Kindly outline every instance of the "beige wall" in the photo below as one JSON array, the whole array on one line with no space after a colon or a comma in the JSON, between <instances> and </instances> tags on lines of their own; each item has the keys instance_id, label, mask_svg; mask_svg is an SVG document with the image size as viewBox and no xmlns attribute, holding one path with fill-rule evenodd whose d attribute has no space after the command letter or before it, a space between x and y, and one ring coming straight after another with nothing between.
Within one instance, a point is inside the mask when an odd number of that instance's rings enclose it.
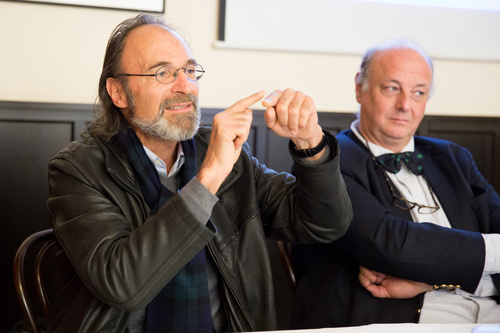
<instances>
[{"instance_id":1,"label":"beige wall","mask_svg":"<svg viewBox=\"0 0 500 333\"><path fill-rule=\"evenodd\" d=\"M94 103L105 46L110 33L119 22L136 14L130 11L111 10L1 1L0 6L0 100L73 103ZM346 55L218 49L214 47L217 35L218 13L218 0L166 0L166 18L185 38L191 45L196 58L205 68L207 72L200 84L201 88L200 101L202 108L225 108L239 99L262 89L269 90L290 87L314 96L319 111L352 112L357 110L354 94L353 79L359 64L360 55L350 56ZM435 59L435 76L436 90L434 98L428 104L428 114L500 117L500 62L461 61L455 60ZM316 69L326 73L320 77ZM424 46L426 41L417 41Z\"/></svg>"}]
</instances>

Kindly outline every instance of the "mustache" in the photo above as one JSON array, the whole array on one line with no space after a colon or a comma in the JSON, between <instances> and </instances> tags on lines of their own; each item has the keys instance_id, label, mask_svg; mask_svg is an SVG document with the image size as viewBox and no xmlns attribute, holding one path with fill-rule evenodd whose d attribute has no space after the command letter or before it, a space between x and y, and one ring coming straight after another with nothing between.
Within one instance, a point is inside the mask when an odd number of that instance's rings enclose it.
<instances>
[{"instance_id":1,"label":"mustache","mask_svg":"<svg viewBox=\"0 0 500 333\"><path fill-rule=\"evenodd\" d=\"M197 110L198 108L198 98L193 94L186 94L182 95L177 95L173 97L165 99L162 101L159 107L159 116L163 115L165 109L173 105L183 103L192 103L193 105L193 109Z\"/></svg>"}]
</instances>

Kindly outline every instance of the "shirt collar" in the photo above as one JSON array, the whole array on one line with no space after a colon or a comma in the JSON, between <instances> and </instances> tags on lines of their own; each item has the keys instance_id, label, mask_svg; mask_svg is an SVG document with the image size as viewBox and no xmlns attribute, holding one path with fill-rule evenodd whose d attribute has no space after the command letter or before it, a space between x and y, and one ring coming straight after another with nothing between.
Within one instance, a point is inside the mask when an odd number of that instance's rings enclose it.
<instances>
[{"instance_id":1,"label":"shirt collar","mask_svg":"<svg viewBox=\"0 0 500 333\"><path fill-rule=\"evenodd\" d=\"M182 167L185 158L183 150L181 144L178 144L177 154L177 158L170 171L171 172L167 174L166 166L163 160L161 159L153 152L145 146L143 146L146 153L148 157L151 161L155 167L160 177L169 177L173 176L178 173L179 169Z\"/></svg>"}]
</instances>

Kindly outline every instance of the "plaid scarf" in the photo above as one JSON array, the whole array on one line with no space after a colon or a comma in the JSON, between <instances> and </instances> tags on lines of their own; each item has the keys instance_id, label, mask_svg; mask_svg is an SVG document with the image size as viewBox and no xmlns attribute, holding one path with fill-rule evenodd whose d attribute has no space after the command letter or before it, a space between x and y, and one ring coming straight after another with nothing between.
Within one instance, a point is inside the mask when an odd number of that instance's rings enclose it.
<instances>
[{"instance_id":1,"label":"plaid scarf","mask_svg":"<svg viewBox=\"0 0 500 333\"><path fill-rule=\"evenodd\" d=\"M206 256L204 248L176 274L176 275L159 293L150 303L147 308L146 332L213 332L213 320L211 314L206 267ZM159 208L170 198L172 192L162 185L156 169L144 150L143 145L130 127L126 132L118 135L117 140L123 148L129 160L133 167L145 199L151 210L151 215L155 214ZM186 158L180 172L180 186L183 187L196 173L196 149L194 139L180 142Z\"/></svg>"}]
</instances>

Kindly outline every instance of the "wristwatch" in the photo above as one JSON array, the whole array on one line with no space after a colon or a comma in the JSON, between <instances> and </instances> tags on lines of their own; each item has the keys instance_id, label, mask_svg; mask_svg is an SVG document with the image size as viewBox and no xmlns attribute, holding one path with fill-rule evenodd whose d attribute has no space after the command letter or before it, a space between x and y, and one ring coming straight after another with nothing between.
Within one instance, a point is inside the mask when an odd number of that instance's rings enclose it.
<instances>
[{"instance_id":1,"label":"wristwatch","mask_svg":"<svg viewBox=\"0 0 500 333\"><path fill-rule=\"evenodd\" d=\"M289 150L292 155L297 158L304 158L311 157L319 153L324 149L327 144L327 139L323 130L323 137L321 141L316 147L304 149L297 149L294 143L290 140L289 143Z\"/></svg>"}]
</instances>

